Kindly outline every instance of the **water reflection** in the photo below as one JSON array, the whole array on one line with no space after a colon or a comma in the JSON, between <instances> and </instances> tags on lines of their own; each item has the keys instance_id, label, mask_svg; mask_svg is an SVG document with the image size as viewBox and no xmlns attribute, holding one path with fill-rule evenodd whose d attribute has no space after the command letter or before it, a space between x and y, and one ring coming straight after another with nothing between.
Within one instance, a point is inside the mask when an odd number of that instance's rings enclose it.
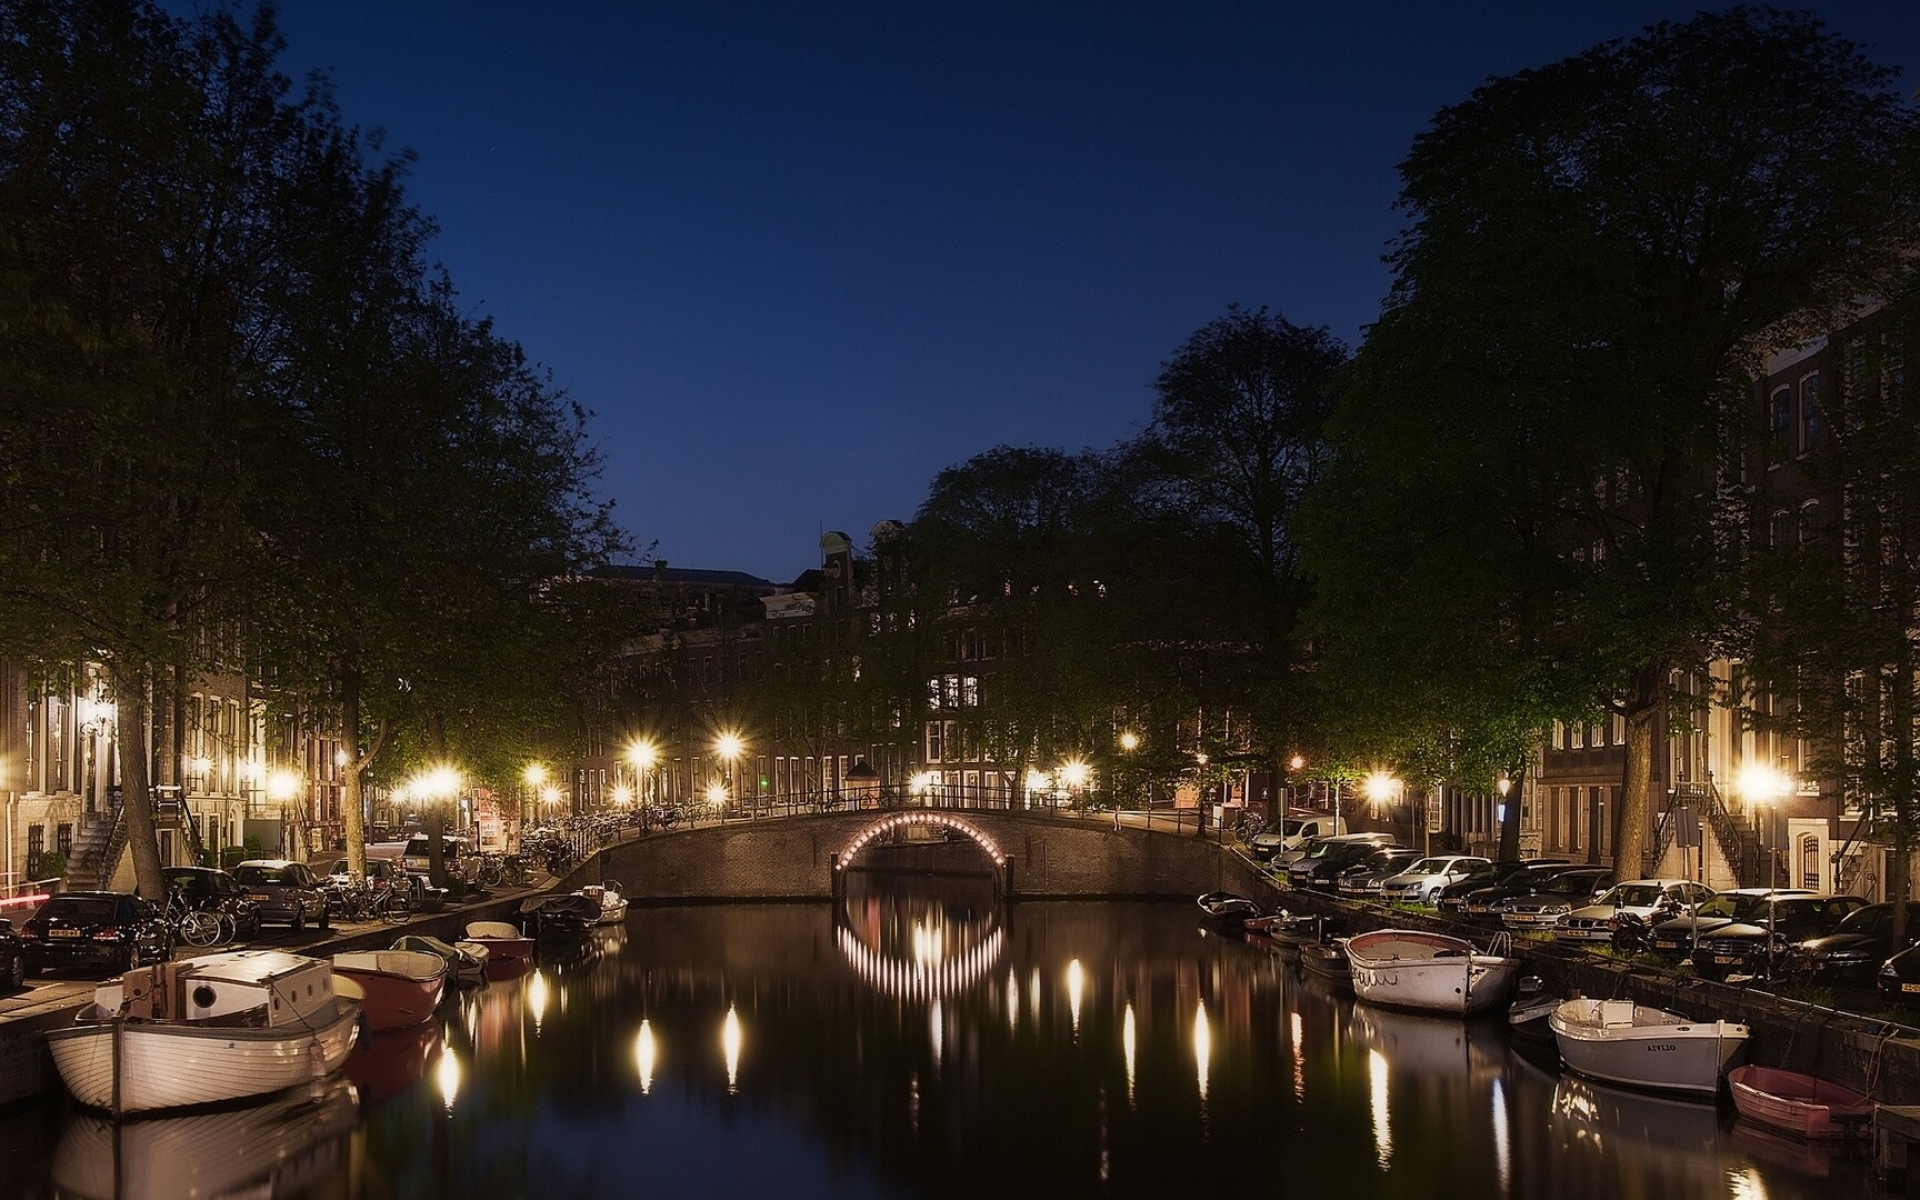
<instances>
[{"instance_id":1,"label":"water reflection","mask_svg":"<svg viewBox=\"0 0 1920 1200\"><path fill-rule=\"evenodd\" d=\"M651 1093L657 1053L656 1043L650 1021L643 1020L635 1038L634 1049L634 1058L642 1095Z\"/></svg>"},{"instance_id":2,"label":"water reflection","mask_svg":"<svg viewBox=\"0 0 1920 1200\"><path fill-rule=\"evenodd\" d=\"M350 1195L350 1138L359 1121L354 1088L338 1079L314 1099L304 1091L264 1105L120 1123L89 1115L77 1115L68 1122L55 1154L50 1175L62 1196L82 1200L176 1200L245 1195L281 1198L344 1198Z\"/></svg>"},{"instance_id":3,"label":"water reflection","mask_svg":"<svg viewBox=\"0 0 1920 1200\"><path fill-rule=\"evenodd\" d=\"M1466 1024L1369 1009L1302 983L1257 946L1194 936L1191 905L1032 904L997 910L989 887L976 896L935 878L850 896L851 921L825 906L638 908L608 946L464 993L446 1021L387 1043L371 1039L353 1069L365 1087L353 1137L328 1143L327 1123L266 1117L249 1140L296 1164L349 1145L340 1193L290 1191L297 1170L247 1194L451 1197L704 1195L896 1198L1015 1194L1128 1200L1194 1192L1223 1195L1467 1195L1531 1200L1767 1196L1771 1200L1878 1194L1857 1155L1811 1155L1726 1124L1714 1108L1604 1090L1513 1054L1500 1022ZM84 1153L53 1152L61 1132L98 1139L56 1108L0 1117L0 1140L30 1172L21 1196L46 1200L57 1173L76 1195L114 1195L74 1172ZM992 965L939 990L898 985L901 968L930 980L992 945ZM845 951L843 933L892 965L877 971Z\"/></svg>"}]
</instances>

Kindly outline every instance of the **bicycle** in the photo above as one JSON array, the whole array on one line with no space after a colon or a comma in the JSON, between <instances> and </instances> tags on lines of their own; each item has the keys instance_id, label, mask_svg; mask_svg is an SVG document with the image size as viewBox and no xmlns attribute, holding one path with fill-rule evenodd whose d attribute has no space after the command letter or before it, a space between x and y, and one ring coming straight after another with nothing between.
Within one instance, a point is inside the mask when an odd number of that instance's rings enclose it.
<instances>
[{"instance_id":1,"label":"bicycle","mask_svg":"<svg viewBox=\"0 0 1920 1200\"><path fill-rule=\"evenodd\" d=\"M220 943L224 931L221 917L216 913L194 907L177 891L169 895L164 915L166 921L188 945L199 948L209 947Z\"/></svg>"}]
</instances>

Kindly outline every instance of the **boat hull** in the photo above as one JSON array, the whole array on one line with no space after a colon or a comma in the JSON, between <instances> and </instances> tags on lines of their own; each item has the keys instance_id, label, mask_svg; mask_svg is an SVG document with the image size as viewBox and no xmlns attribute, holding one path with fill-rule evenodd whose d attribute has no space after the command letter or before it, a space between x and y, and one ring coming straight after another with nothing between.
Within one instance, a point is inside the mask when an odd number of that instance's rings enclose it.
<instances>
[{"instance_id":1,"label":"boat hull","mask_svg":"<svg viewBox=\"0 0 1920 1200\"><path fill-rule=\"evenodd\" d=\"M84 1010L77 1025L48 1034L48 1045L63 1081L78 1103L119 1116L219 1103L269 1094L330 1075L341 1067L354 1043L360 1012L359 1003L336 996L331 1019L314 1025L232 1026L184 1022L134 1022L91 1018L97 1009Z\"/></svg>"},{"instance_id":2,"label":"boat hull","mask_svg":"<svg viewBox=\"0 0 1920 1200\"><path fill-rule=\"evenodd\" d=\"M1745 1028L1715 1021L1682 1025L1600 1026L1569 1020L1558 1010L1548 1019L1562 1059L1571 1070L1589 1077L1626 1086L1709 1097L1717 1095L1722 1074L1746 1048Z\"/></svg>"},{"instance_id":3,"label":"boat hull","mask_svg":"<svg viewBox=\"0 0 1920 1200\"><path fill-rule=\"evenodd\" d=\"M375 970L365 970L336 964L335 973L349 978L360 985L365 994L362 1010L365 1028L370 1032L406 1028L423 1023L433 1016L443 996L447 975L443 964L440 973L429 979L421 979Z\"/></svg>"},{"instance_id":4,"label":"boat hull","mask_svg":"<svg viewBox=\"0 0 1920 1200\"><path fill-rule=\"evenodd\" d=\"M1457 939L1389 930L1353 938L1348 945L1355 996L1372 1004L1465 1017L1490 1011L1507 1003L1522 963L1517 959L1473 952L1471 944ZM1414 948L1427 950L1443 942L1443 957L1398 952Z\"/></svg>"},{"instance_id":5,"label":"boat hull","mask_svg":"<svg viewBox=\"0 0 1920 1200\"><path fill-rule=\"evenodd\" d=\"M1736 1108L1743 1117L1775 1130L1810 1140L1842 1139L1869 1134L1875 1105L1867 1096L1794 1072L1745 1065L1728 1073L1728 1085Z\"/></svg>"}]
</instances>

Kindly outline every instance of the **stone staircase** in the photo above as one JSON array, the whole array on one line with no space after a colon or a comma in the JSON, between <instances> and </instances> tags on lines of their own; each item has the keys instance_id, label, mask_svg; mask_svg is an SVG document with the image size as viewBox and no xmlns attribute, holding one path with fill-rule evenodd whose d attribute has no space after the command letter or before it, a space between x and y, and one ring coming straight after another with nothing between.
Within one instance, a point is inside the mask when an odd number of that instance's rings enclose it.
<instances>
[{"instance_id":1,"label":"stone staircase","mask_svg":"<svg viewBox=\"0 0 1920 1200\"><path fill-rule=\"evenodd\" d=\"M110 814L89 822L75 842L67 864L67 887L71 890L103 890L109 885L126 841L126 828L123 808L115 804Z\"/></svg>"},{"instance_id":2,"label":"stone staircase","mask_svg":"<svg viewBox=\"0 0 1920 1200\"><path fill-rule=\"evenodd\" d=\"M1706 783L1683 783L1675 786L1669 813L1680 807L1691 807L1700 821L1704 835L1700 846L1686 851L1676 844L1677 825L1673 820L1663 818L1656 839L1656 874L1665 877L1688 875L1717 890L1762 886L1768 877L1767 853L1756 830L1725 806L1714 785Z\"/></svg>"}]
</instances>

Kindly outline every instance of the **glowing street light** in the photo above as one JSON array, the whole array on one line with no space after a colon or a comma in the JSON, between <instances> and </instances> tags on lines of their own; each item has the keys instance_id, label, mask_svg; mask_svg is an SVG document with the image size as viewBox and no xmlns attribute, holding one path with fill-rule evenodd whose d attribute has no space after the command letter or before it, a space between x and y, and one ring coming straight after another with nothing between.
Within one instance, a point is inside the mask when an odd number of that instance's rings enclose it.
<instances>
[{"instance_id":1,"label":"glowing street light","mask_svg":"<svg viewBox=\"0 0 1920 1200\"><path fill-rule=\"evenodd\" d=\"M618 784L612 789L611 797L615 804L622 808L628 807L632 804L634 797L633 789L626 784Z\"/></svg>"},{"instance_id":2,"label":"glowing street light","mask_svg":"<svg viewBox=\"0 0 1920 1200\"><path fill-rule=\"evenodd\" d=\"M1084 788L1090 780L1091 770L1088 764L1083 760L1075 758L1063 763L1059 769L1058 776L1064 786L1076 791Z\"/></svg>"},{"instance_id":3,"label":"glowing street light","mask_svg":"<svg viewBox=\"0 0 1920 1200\"><path fill-rule=\"evenodd\" d=\"M1137 733L1130 730L1121 732L1118 741L1121 750L1128 753L1135 751L1140 746L1140 739Z\"/></svg>"},{"instance_id":4,"label":"glowing street light","mask_svg":"<svg viewBox=\"0 0 1920 1200\"><path fill-rule=\"evenodd\" d=\"M652 769L657 761L658 755L657 750L652 743L644 739L640 739L631 743L626 749L626 757L636 770L645 772Z\"/></svg>"},{"instance_id":5,"label":"glowing street light","mask_svg":"<svg viewBox=\"0 0 1920 1200\"><path fill-rule=\"evenodd\" d=\"M298 772L286 769L274 769L266 775L266 792L269 799L276 803L286 803L295 799L301 791L303 780Z\"/></svg>"},{"instance_id":6,"label":"glowing street light","mask_svg":"<svg viewBox=\"0 0 1920 1200\"><path fill-rule=\"evenodd\" d=\"M522 774L523 781L530 787L537 788L546 783L549 776L547 768L543 764L536 762L530 762L524 768Z\"/></svg>"}]
</instances>

